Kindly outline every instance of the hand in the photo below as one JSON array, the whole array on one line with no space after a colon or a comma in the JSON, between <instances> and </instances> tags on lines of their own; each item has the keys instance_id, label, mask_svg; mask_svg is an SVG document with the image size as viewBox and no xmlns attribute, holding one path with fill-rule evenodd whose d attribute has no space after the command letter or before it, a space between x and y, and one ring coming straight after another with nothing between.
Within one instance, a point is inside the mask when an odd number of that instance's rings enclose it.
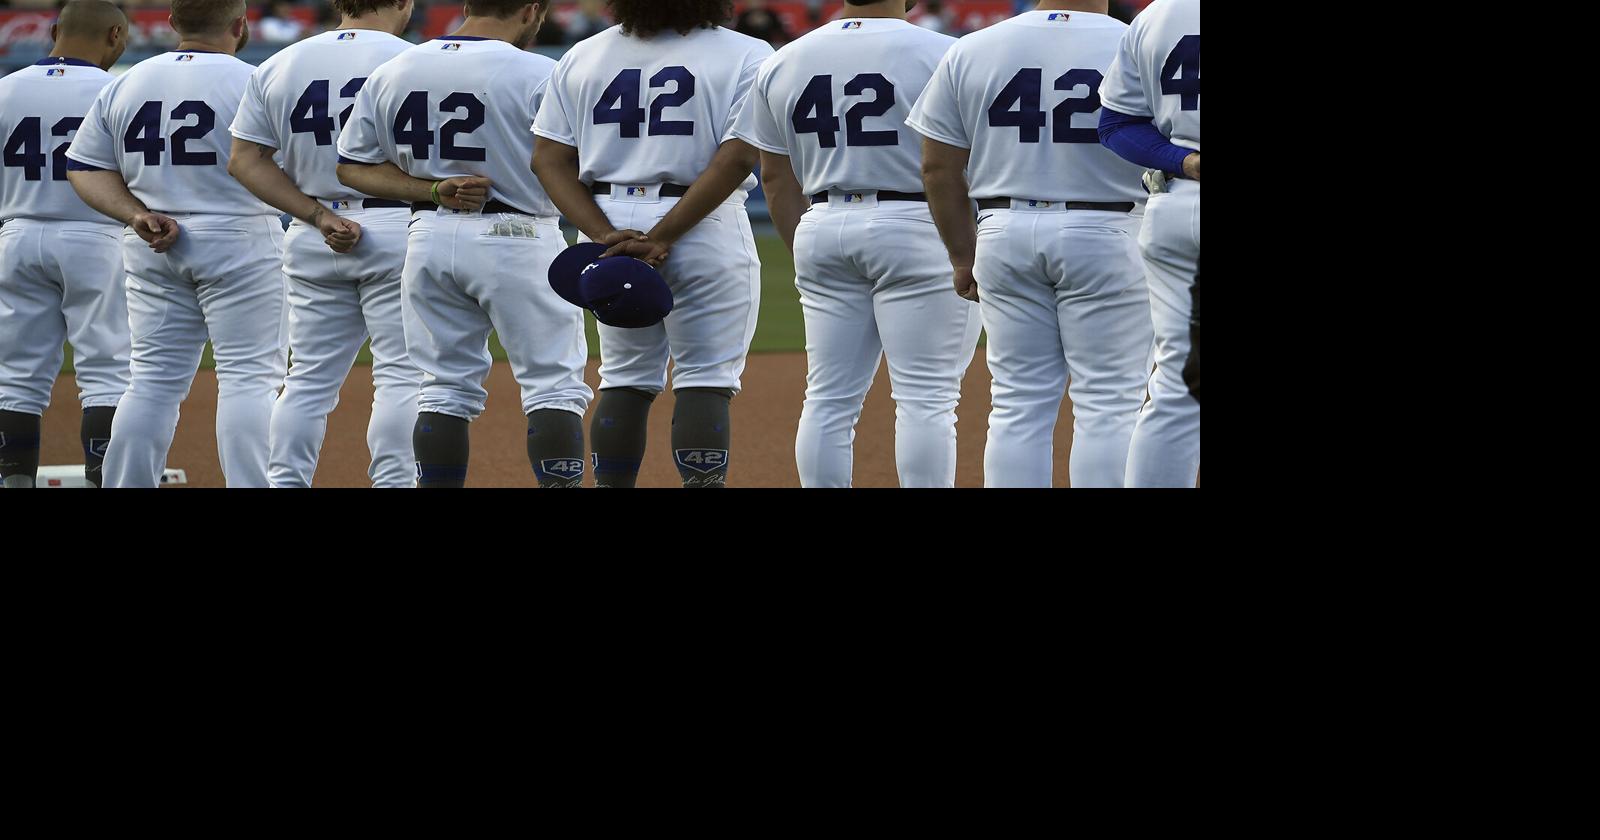
<instances>
[{"instance_id":1,"label":"hand","mask_svg":"<svg viewBox=\"0 0 1600 840\"><path fill-rule=\"evenodd\" d=\"M627 256L645 261L653 267L658 268L663 264L670 254L670 245L647 237L625 239L620 241L603 254L601 259L616 256Z\"/></svg>"},{"instance_id":2,"label":"hand","mask_svg":"<svg viewBox=\"0 0 1600 840\"><path fill-rule=\"evenodd\" d=\"M358 223L341 217L326 208L319 208L310 220L324 236L325 243L333 252L342 254L350 253L360 239L362 230Z\"/></svg>"},{"instance_id":3,"label":"hand","mask_svg":"<svg viewBox=\"0 0 1600 840\"><path fill-rule=\"evenodd\" d=\"M162 254L169 250L179 237L180 231L178 223L171 218L160 214L146 211L134 215L130 221L131 227L149 246L155 253Z\"/></svg>"},{"instance_id":4,"label":"hand","mask_svg":"<svg viewBox=\"0 0 1600 840\"><path fill-rule=\"evenodd\" d=\"M954 271L954 287L957 294L964 299L974 302L979 302L978 285L971 268L956 267Z\"/></svg>"},{"instance_id":5,"label":"hand","mask_svg":"<svg viewBox=\"0 0 1600 840\"><path fill-rule=\"evenodd\" d=\"M1183 164L1183 173L1185 177L1196 181L1200 180L1200 152L1193 152L1185 157Z\"/></svg>"},{"instance_id":6,"label":"hand","mask_svg":"<svg viewBox=\"0 0 1600 840\"><path fill-rule=\"evenodd\" d=\"M450 209L474 211L481 209L487 201L491 181L487 178L476 176L466 176L447 179L438 183L437 191L441 205Z\"/></svg>"},{"instance_id":7,"label":"hand","mask_svg":"<svg viewBox=\"0 0 1600 840\"><path fill-rule=\"evenodd\" d=\"M614 230L593 241L606 246L610 247L629 240L643 240L647 238L646 234L637 230L628 229L624 230Z\"/></svg>"}]
</instances>

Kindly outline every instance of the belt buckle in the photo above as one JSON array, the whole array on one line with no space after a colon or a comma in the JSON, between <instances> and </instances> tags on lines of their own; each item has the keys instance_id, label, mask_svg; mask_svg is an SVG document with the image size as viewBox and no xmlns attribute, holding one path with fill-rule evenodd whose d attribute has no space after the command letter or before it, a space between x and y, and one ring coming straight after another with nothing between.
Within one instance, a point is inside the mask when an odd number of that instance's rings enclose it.
<instances>
[{"instance_id":1,"label":"belt buckle","mask_svg":"<svg viewBox=\"0 0 1600 840\"><path fill-rule=\"evenodd\" d=\"M662 184L644 185L628 185L612 184L611 195L612 200L640 203L658 203L661 199Z\"/></svg>"},{"instance_id":2,"label":"belt buckle","mask_svg":"<svg viewBox=\"0 0 1600 840\"><path fill-rule=\"evenodd\" d=\"M861 191L837 192L829 191L829 207L849 209L870 209L878 206L877 191Z\"/></svg>"}]
</instances>

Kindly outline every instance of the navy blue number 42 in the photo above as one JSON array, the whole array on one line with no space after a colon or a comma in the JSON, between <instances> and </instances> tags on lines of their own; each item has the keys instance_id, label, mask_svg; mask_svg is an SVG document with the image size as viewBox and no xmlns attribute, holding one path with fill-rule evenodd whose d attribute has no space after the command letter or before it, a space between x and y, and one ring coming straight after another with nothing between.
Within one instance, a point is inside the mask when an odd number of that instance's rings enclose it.
<instances>
[{"instance_id":1,"label":"navy blue number 42","mask_svg":"<svg viewBox=\"0 0 1600 840\"><path fill-rule=\"evenodd\" d=\"M329 95L331 82L327 80L318 80L312 82L301 95L290 115L291 132L297 134L312 133L317 146L327 146L333 144L333 132L343 126L353 108L353 103L342 110L336 124L329 111ZM365 83L366 77L350 79L339 91L340 99L353 99Z\"/></svg>"},{"instance_id":2,"label":"navy blue number 42","mask_svg":"<svg viewBox=\"0 0 1600 840\"><path fill-rule=\"evenodd\" d=\"M1179 40L1165 62L1160 81L1163 95L1179 95L1181 111L1198 111L1200 102L1200 35L1188 35Z\"/></svg>"},{"instance_id":3,"label":"navy blue number 42","mask_svg":"<svg viewBox=\"0 0 1600 840\"><path fill-rule=\"evenodd\" d=\"M463 115L444 123L439 130L440 160L486 161L485 148L457 145L457 138L463 135L470 135L483 125L485 120L485 105L474 93L454 92L442 99L438 110L442 113L457 114L464 111ZM435 134L429 126L428 91L413 91L406 96L399 107L392 126L393 136L397 145L410 146L413 160L429 160L431 146L435 144Z\"/></svg>"},{"instance_id":4,"label":"navy blue number 42","mask_svg":"<svg viewBox=\"0 0 1600 840\"><path fill-rule=\"evenodd\" d=\"M171 133L172 161L173 165L217 165L217 155L214 151L192 152L188 150L187 143L205 138L215 127L215 114L212 108L203 101L190 100L179 103L168 115L172 121L184 123ZM123 136L124 151L130 154L141 153L146 166L160 166L169 141L161 136L161 123L164 106L161 101L145 101L135 113Z\"/></svg>"},{"instance_id":5,"label":"navy blue number 42","mask_svg":"<svg viewBox=\"0 0 1600 840\"><path fill-rule=\"evenodd\" d=\"M899 145L899 133L895 130L866 130L863 123L867 118L883 116L896 105L895 86L886 77L877 73L864 73L856 76L843 87L846 96L858 96L872 90L875 99L856 103L845 113L846 145L852 147L895 146ZM842 122L834 115L832 75L817 75L808 83L791 114L791 121L796 134L817 134L820 148L832 149L837 147L837 135Z\"/></svg>"},{"instance_id":6,"label":"navy blue number 42","mask_svg":"<svg viewBox=\"0 0 1600 840\"><path fill-rule=\"evenodd\" d=\"M1053 90L1071 92L1082 86L1087 87L1087 96L1066 98L1047 115L1042 106L1043 70L1038 68L1024 68L1001 90L988 110L988 119L990 127L1016 127L1020 143L1041 143L1043 128L1053 120L1051 139L1052 143L1098 143L1097 129L1093 127L1076 128L1072 124L1073 114L1091 114L1101 109L1098 89L1104 77L1099 71L1091 69L1073 69L1055 79Z\"/></svg>"},{"instance_id":7,"label":"navy blue number 42","mask_svg":"<svg viewBox=\"0 0 1600 840\"><path fill-rule=\"evenodd\" d=\"M630 139L640 138L648 115L648 136L693 136L695 125L692 121L664 119L664 110L687 104L696 93L696 77L684 66L665 67L650 78L650 89L664 89L672 85L674 90L657 95L646 110L642 99L643 71L639 69L623 69L609 84L592 110L592 121L595 126L615 124L619 126L620 137Z\"/></svg>"}]
</instances>

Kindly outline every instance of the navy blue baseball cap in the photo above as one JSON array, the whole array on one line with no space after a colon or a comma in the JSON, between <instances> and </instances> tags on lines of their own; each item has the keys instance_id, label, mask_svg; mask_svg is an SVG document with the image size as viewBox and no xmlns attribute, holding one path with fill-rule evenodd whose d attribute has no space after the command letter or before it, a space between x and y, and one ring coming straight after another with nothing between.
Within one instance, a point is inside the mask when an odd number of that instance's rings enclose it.
<instances>
[{"instance_id":1,"label":"navy blue baseball cap","mask_svg":"<svg viewBox=\"0 0 1600 840\"><path fill-rule=\"evenodd\" d=\"M660 322L673 309L673 295L658 271L647 263L631 257L621 256L601 259L608 247L597 243L581 243L566 250L556 258L549 269L549 283L562 298L575 305L593 311L597 320L607 325L626 328L648 327Z\"/></svg>"}]
</instances>

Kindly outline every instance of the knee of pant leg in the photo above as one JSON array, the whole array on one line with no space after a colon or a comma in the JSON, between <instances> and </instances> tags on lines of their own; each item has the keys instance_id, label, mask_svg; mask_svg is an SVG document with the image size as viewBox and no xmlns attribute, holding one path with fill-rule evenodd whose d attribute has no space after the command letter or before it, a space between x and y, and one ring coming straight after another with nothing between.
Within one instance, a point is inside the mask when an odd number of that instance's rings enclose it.
<instances>
[{"instance_id":1,"label":"knee of pant leg","mask_svg":"<svg viewBox=\"0 0 1600 840\"><path fill-rule=\"evenodd\" d=\"M826 431L833 431L852 428L858 421L864 405L864 399L841 397L834 398L807 396L803 403L800 421L802 425L811 425Z\"/></svg>"},{"instance_id":2,"label":"knee of pant leg","mask_svg":"<svg viewBox=\"0 0 1600 840\"><path fill-rule=\"evenodd\" d=\"M896 414L897 422L919 425L941 425L948 424L953 426L956 420L956 402L951 400L937 399L901 399L896 401Z\"/></svg>"}]
</instances>

